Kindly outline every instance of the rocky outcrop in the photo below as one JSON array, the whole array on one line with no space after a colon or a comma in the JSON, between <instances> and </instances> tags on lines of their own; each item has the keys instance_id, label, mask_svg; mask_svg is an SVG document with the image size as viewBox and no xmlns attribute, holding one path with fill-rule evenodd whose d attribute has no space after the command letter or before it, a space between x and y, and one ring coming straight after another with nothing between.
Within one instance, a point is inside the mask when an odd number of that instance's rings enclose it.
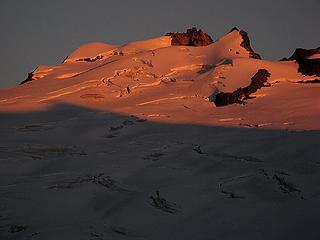
<instances>
[{"instance_id":1,"label":"rocky outcrop","mask_svg":"<svg viewBox=\"0 0 320 240\"><path fill-rule=\"evenodd\" d=\"M75 60L78 61L92 62L96 62L95 61L103 59L103 56L97 56L94 58L86 58Z\"/></svg>"},{"instance_id":2,"label":"rocky outcrop","mask_svg":"<svg viewBox=\"0 0 320 240\"><path fill-rule=\"evenodd\" d=\"M319 77L320 77L320 59L299 59L295 61L297 61L299 65L299 67L298 71L305 75L306 75L310 76L315 75Z\"/></svg>"},{"instance_id":3,"label":"rocky outcrop","mask_svg":"<svg viewBox=\"0 0 320 240\"><path fill-rule=\"evenodd\" d=\"M308 58L315 54L320 53L320 46L319 48L313 49L309 49L297 48L293 54L289 59L285 59L288 60L297 60L303 58L303 59Z\"/></svg>"},{"instance_id":4,"label":"rocky outcrop","mask_svg":"<svg viewBox=\"0 0 320 240\"><path fill-rule=\"evenodd\" d=\"M23 81L19 84L22 85L28 82L30 82L36 79L33 78L34 73L33 75L33 73L37 70L38 67L36 68L31 72L28 73L28 77Z\"/></svg>"},{"instance_id":5,"label":"rocky outcrop","mask_svg":"<svg viewBox=\"0 0 320 240\"><path fill-rule=\"evenodd\" d=\"M171 36L172 40L171 41L171 45L175 45L192 46L206 46L212 44L213 42L212 38L206 33L201 30L202 29L196 30L198 29L194 27L190 29L188 29L186 33L178 33L180 32L172 33L167 33L166 36Z\"/></svg>"},{"instance_id":6,"label":"rocky outcrop","mask_svg":"<svg viewBox=\"0 0 320 240\"><path fill-rule=\"evenodd\" d=\"M249 57L252 58L257 59L261 59L261 56L252 49L248 33L243 30L239 30L239 29L235 27L233 28L232 28L230 32L234 31L238 31L240 35L241 35L243 40L240 46L246 49L249 53Z\"/></svg>"},{"instance_id":7,"label":"rocky outcrop","mask_svg":"<svg viewBox=\"0 0 320 240\"><path fill-rule=\"evenodd\" d=\"M219 107L227 105L236 103L241 104L245 104L244 100L249 99L251 94L256 92L259 89L265 86L266 86L267 81L271 74L265 69L260 69L251 79L251 84L244 88L240 88L235 91L231 93L227 93L221 92L217 94L214 96L209 97L209 100L214 102L217 107Z\"/></svg>"},{"instance_id":8,"label":"rocky outcrop","mask_svg":"<svg viewBox=\"0 0 320 240\"><path fill-rule=\"evenodd\" d=\"M315 54L320 52L320 46L319 48L313 49L306 49L300 48L296 49L294 53L290 58L285 58L281 60L284 61L296 61L299 65L298 71L301 73L305 75L311 76L313 75L320 76L320 58L310 59L308 58Z\"/></svg>"},{"instance_id":9,"label":"rocky outcrop","mask_svg":"<svg viewBox=\"0 0 320 240\"><path fill-rule=\"evenodd\" d=\"M66 60L70 57L68 56L67 56L63 59L62 64L66 62Z\"/></svg>"}]
</instances>

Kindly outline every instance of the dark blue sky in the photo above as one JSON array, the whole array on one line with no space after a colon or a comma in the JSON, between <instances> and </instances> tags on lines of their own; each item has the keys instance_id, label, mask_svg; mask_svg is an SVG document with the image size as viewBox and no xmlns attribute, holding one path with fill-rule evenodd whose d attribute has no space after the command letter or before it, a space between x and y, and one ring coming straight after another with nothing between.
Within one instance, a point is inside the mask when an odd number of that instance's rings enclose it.
<instances>
[{"instance_id":1,"label":"dark blue sky","mask_svg":"<svg viewBox=\"0 0 320 240\"><path fill-rule=\"evenodd\" d=\"M227 0L222 1L208 0L199 0L195 1L181 0L162 1L142 0L127 1L119 0L31 0L0 0L0 29L1 33L0 42L0 88L12 86L24 80L29 72L33 70L38 64L51 65L59 63L71 52L82 44L92 41L101 41L113 44L123 44L131 41L156 37L171 31L183 31L187 28L193 26L201 28L216 39L230 30L234 25L249 32L253 48L265 58L270 59L278 59L290 55L296 47L313 48L320 46L320 0Z\"/></svg>"}]
</instances>

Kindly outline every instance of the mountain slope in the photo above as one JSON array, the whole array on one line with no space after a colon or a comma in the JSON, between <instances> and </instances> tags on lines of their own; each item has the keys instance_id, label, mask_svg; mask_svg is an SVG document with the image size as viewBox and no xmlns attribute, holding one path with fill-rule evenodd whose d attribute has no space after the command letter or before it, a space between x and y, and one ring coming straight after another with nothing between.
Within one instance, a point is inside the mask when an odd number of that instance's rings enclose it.
<instances>
[{"instance_id":1,"label":"mountain slope","mask_svg":"<svg viewBox=\"0 0 320 240\"><path fill-rule=\"evenodd\" d=\"M251 47L249 38L247 33L234 28L231 32L212 43L205 43L205 46L189 46L173 44L170 35L144 41L140 41L120 46L115 46L99 43L86 44L75 51L62 64L55 66L40 66L34 72L30 74L25 84L11 89L1 90L0 111L16 111L46 108L57 102L64 102L96 109L105 110L129 115L134 114L147 117L152 116L157 112L158 116L152 119L158 121L240 126L263 125L273 128L287 128L290 121L290 128L319 129L319 84L307 85L303 82L317 80L317 75L306 76L301 73L299 63L294 61L273 61L261 60ZM244 89L250 85L252 77L261 69L267 70L270 75L264 85L245 96L236 90L240 88ZM238 95L232 103L242 103L226 106L222 109L215 107L215 96L220 93L227 93L231 96ZM192 34L199 34L199 36L189 35L193 38L208 38L202 31L193 30ZM234 119L242 119L236 121L220 122L223 118ZM317 62L317 55L313 54L309 61ZM182 38L189 37L181 33ZM174 35L179 38L179 32ZM164 118L160 116L171 116Z\"/></svg>"}]
</instances>

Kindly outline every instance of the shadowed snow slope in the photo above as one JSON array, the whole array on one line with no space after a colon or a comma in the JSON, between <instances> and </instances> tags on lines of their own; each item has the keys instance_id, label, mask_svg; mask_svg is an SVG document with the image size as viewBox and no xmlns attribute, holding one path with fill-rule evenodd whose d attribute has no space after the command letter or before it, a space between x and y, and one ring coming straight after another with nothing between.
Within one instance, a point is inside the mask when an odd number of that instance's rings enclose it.
<instances>
[{"instance_id":1,"label":"shadowed snow slope","mask_svg":"<svg viewBox=\"0 0 320 240\"><path fill-rule=\"evenodd\" d=\"M25 111L45 109L56 102L63 102L95 109L130 115L142 116L160 122L204 124L209 125L250 126L259 126L274 128L320 129L320 99L319 95L320 85L315 80L316 76L306 76L299 72L299 64L294 61L270 61L252 58L255 54L250 45L250 41L247 33L234 29L216 41L206 46L171 46L171 36L163 36L158 38L130 43L122 46L114 46L102 43L92 43L82 46L70 55L63 64L52 66L39 66L34 72L29 74L28 80L21 85L13 88L0 90L0 111ZM269 73L266 81L258 88L251 89L251 80L262 68ZM219 93L236 94L238 100L226 101L220 109L215 106L220 104L215 102ZM311 61L317 61L317 55L313 54ZM226 121L222 119L238 119L233 121ZM307 81L315 84L302 84Z\"/></svg>"},{"instance_id":2,"label":"shadowed snow slope","mask_svg":"<svg viewBox=\"0 0 320 240\"><path fill-rule=\"evenodd\" d=\"M0 113L0 239L44 239L48 240L93 239L149 239L156 240L171 239L180 240L224 239L228 240L239 239L319 239L318 221L320 214L319 204L320 192L319 131L302 131L204 126L185 124L171 124L157 123L133 116L126 116L104 111L97 111L64 104L59 104L45 111L22 113ZM220 121L241 121L229 117ZM161 112L154 111L154 116L159 117Z\"/></svg>"}]
</instances>

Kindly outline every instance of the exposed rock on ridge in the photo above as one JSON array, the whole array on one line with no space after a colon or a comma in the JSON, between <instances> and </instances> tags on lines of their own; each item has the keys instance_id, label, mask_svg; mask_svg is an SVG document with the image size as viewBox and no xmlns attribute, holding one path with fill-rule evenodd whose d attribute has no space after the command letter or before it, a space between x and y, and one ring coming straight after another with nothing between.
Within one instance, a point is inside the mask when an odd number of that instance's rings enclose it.
<instances>
[{"instance_id":1,"label":"exposed rock on ridge","mask_svg":"<svg viewBox=\"0 0 320 240\"><path fill-rule=\"evenodd\" d=\"M202 29L197 30L197 28L193 27L194 28L187 29L187 33L177 33L179 32L173 33L167 33L166 36L171 36L172 40L171 41L171 45L175 45L192 46L206 46L212 44L213 42L212 38L206 33L201 30Z\"/></svg>"},{"instance_id":2,"label":"exposed rock on ridge","mask_svg":"<svg viewBox=\"0 0 320 240\"><path fill-rule=\"evenodd\" d=\"M99 56L101 55L97 56L94 58L86 58L75 60L78 61L91 62L95 62L95 61L103 59L103 56Z\"/></svg>"},{"instance_id":3,"label":"exposed rock on ridge","mask_svg":"<svg viewBox=\"0 0 320 240\"><path fill-rule=\"evenodd\" d=\"M302 58L308 58L315 54L320 53L320 47L319 47L315 49L309 49L297 48L291 57L288 59L286 60L296 60Z\"/></svg>"},{"instance_id":4,"label":"exposed rock on ridge","mask_svg":"<svg viewBox=\"0 0 320 240\"><path fill-rule=\"evenodd\" d=\"M261 56L257 53L255 53L251 46L249 37L248 33L242 30L237 29L239 28L233 27L230 32L234 31L238 31L242 37L243 40L240 46L246 49L249 53L249 57L252 58L257 59L261 59Z\"/></svg>"},{"instance_id":5,"label":"exposed rock on ridge","mask_svg":"<svg viewBox=\"0 0 320 240\"><path fill-rule=\"evenodd\" d=\"M31 81L36 80L33 78L33 74L38 68L37 66L33 71L28 73L28 77L23 81L19 84L21 85Z\"/></svg>"},{"instance_id":6,"label":"exposed rock on ridge","mask_svg":"<svg viewBox=\"0 0 320 240\"><path fill-rule=\"evenodd\" d=\"M287 59L285 58L281 60L286 61L296 61L299 65L299 67L298 71L305 75L311 76L313 75L320 76L320 58L310 59L308 58L315 54L320 54L320 46L319 48L313 49L306 49L300 48L296 49L294 53L290 58Z\"/></svg>"},{"instance_id":7,"label":"exposed rock on ridge","mask_svg":"<svg viewBox=\"0 0 320 240\"><path fill-rule=\"evenodd\" d=\"M223 106L236 103L241 104L245 104L244 100L248 99L252 93L254 93L259 89L265 86L265 84L270 76L271 74L265 69L260 69L251 79L251 84L244 88L240 88L235 91L231 93L227 93L221 92L209 98L209 100L214 102L217 107Z\"/></svg>"}]
</instances>

